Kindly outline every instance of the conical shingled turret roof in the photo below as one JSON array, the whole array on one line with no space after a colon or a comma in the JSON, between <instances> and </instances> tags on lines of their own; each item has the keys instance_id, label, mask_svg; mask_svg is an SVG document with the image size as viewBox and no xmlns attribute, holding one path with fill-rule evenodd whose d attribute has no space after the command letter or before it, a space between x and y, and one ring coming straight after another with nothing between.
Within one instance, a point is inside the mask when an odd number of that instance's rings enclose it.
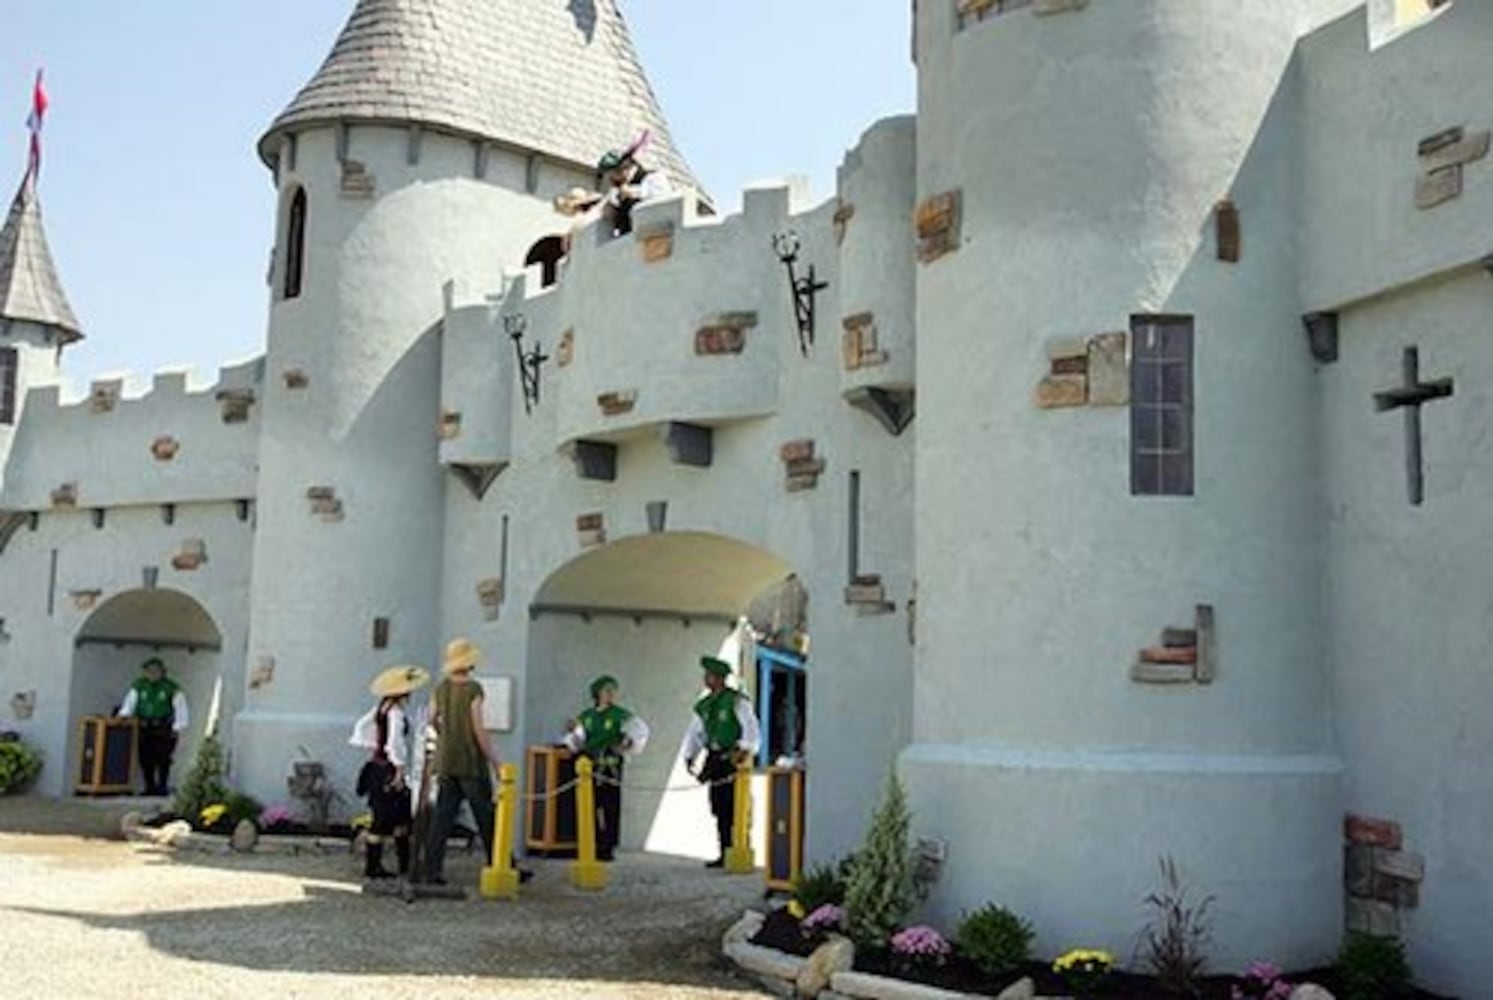
<instances>
[{"instance_id":1,"label":"conical shingled turret roof","mask_svg":"<svg viewBox=\"0 0 1493 1000\"><path fill-rule=\"evenodd\" d=\"M43 228L34 174L28 172L11 205L4 227L0 231L0 319L29 321L58 329L63 343L75 342L83 337L79 324L69 304L55 269Z\"/></svg>"},{"instance_id":2,"label":"conical shingled turret roof","mask_svg":"<svg viewBox=\"0 0 1493 1000\"><path fill-rule=\"evenodd\" d=\"M676 186L700 190L688 166L675 148L665 120L641 66L616 0L360 0L322 67L271 126L260 144L260 155L269 163L277 136L297 126L342 121L413 123L537 152L591 169L606 149L625 145L646 128L653 136L644 161L665 173Z\"/></svg>"}]
</instances>

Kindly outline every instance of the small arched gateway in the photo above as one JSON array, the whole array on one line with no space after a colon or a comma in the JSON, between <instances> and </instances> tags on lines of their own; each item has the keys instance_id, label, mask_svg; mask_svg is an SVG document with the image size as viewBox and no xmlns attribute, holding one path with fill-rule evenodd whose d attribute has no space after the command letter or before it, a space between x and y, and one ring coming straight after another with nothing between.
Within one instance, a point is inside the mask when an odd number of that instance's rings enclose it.
<instances>
[{"instance_id":1,"label":"small arched gateway","mask_svg":"<svg viewBox=\"0 0 1493 1000\"><path fill-rule=\"evenodd\" d=\"M93 716L107 716L116 711L147 658L160 658L166 665L168 675L180 685L188 703L190 723L176 752L170 783L178 783L192 759L201 736L218 707L223 694L220 665L222 634L210 613L194 597L171 589L138 589L117 594L98 606L83 623L75 637L69 705L70 730L74 735L69 744L68 789L78 771L80 749L76 737L81 720Z\"/></svg>"},{"instance_id":2,"label":"small arched gateway","mask_svg":"<svg viewBox=\"0 0 1493 1000\"><path fill-rule=\"evenodd\" d=\"M565 721L585 707L589 680L601 673L613 674L620 680L623 703L646 719L652 731L648 750L628 764L621 831L621 847L703 858L714 857L717 844L705 794L681 767L677 753L701 687L700 656L718 656L740 667L739 684L757 701L758 689L755 642L746 618L756 599L793 575L793 566L769 551L729 537L699 532L661 532L623 539L585 553L551 573L530 606L525 739L530 745L554 742ZM759 828L765 813L758 788L753 815Z\"/></svg>"}]
</instances>

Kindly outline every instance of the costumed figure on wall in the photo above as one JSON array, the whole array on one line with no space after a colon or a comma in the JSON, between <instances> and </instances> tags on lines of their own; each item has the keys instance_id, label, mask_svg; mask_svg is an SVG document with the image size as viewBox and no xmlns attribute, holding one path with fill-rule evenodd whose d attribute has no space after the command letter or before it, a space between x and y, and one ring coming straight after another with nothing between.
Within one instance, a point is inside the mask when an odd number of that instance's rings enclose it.
<instances>
[{"instance_id":1,"label":"costumed figure on wall","mask_svg":"<svg viewBox=\"0 0 1493 1000\"><path fill-rule=\"evenodd\" d=\"M593 704L568 723L563 743L570 751L590 758L594 764L597 856L600 861L613 861L620 835L623 767L624 757L636 755L644 749L649 735L648 726L641 718L618 704L618 681L610 675L602 675L591 682L590 691Z\"/></svg>"},{"instance_id":2,"label":"costumed figure on wall","mask_svg":"<svg viewBox=\"0 0 1493 1000\"><path fill-rule=\"evenodd\" d=\"M178 684L166 675L166 668L162 659L153 657L142 664L142 676L137 679L126 694L117 714L123 717L133 717L138 721L139 756L146 796L164 796L168 794L168 781L174 754L181 734L189 724L188 705Z\"/></svg>"},{"instance_id":3,"label":"costumed figure on wall","mask_svg":"<svg viewBox=\"0 0 1493 1000\"><path fill-rule=\"evenodd\" d=\"M680 752L686 768L702 782L708 784L711 811L716 820L720 855L706 866L712 868L723 868L727 850L731 847L735 813L735 799L732 780L738 764L749 761L757 751L760 739L759 725L749 697L727 683L732 671L729 664L717 658L707 656L700 659L706 693L697 700ZM694 762L702 750L706 752L703 766L696 770Z\"/></svg>"}]
</instances>

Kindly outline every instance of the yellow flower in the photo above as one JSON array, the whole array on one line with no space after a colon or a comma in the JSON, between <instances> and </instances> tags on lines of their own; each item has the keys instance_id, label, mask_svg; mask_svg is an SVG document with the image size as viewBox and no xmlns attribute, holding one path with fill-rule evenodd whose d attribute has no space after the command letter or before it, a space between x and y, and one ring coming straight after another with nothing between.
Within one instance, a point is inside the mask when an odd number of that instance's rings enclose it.
<instances>
[{"instance_id":1,"label":"yellow flower","mask_svg":"<svg viewBox=\"0 0 1493 1000\"><path fill-rule=\"evenodd\" d=\"M353 817L350 822L351 829L358 830L371 828L372 816L370 812L366 812Z\"/></svg>"},{"instance_id":2,"label":"yellow flower","mask_svg":"<svg viewBox=\"0 0 1493 1000\"><path fill-rule=\"evenodd\" d=\"M1077 967L1085 967L1107 971L1113 964L1113 957L1111 953L1098 949L1074 949L1057 958L1053 964L1053 970L1061 974L1072 970Z\"/></svg>"},{"instance_id":3,"label":"yellow flower","mask_svg":"<svg viewBox=\"0 0 1493 1000\"><path fill-rule=\"evenodd\" d=\"M202 809L200 813L201 825L210 827L217 823L224 815L227 811L227 806L223 804L212 804Z\"/></svg>"},{"instance_id":4,"label":"yellow flower","mask_svg":"<svg viewBox=\"0 0 1493 1000\"><path fill-rule=\"evenodd\" d=\"M795 898L788 905L788 911L795 919L802 920L805 916L805 910L803 904Z\"/></svg>"}]
</instances>

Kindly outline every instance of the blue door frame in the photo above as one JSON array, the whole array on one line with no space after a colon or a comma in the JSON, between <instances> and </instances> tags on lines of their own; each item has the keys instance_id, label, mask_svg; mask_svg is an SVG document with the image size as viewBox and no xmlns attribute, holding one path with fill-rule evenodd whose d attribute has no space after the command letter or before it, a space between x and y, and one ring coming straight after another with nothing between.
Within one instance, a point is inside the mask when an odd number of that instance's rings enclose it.
<instances>
[{"instance_id":1,"label":"blue door frame","mask_svg":"<svg viewBox=\"0 0 1493 1000\"><path fill-rule=\"evenodd\" d=\"M759 683L757 712L762 734L758 755L758 766L770 766L770 748L773 719L772 714L772 704L774 665L791 671L806 672L806 662L802 657L787 651L759 645L756 652ZM806 705L798 705L795 709L800 713L806 711Z\"/></svg>"}]
</instances>

